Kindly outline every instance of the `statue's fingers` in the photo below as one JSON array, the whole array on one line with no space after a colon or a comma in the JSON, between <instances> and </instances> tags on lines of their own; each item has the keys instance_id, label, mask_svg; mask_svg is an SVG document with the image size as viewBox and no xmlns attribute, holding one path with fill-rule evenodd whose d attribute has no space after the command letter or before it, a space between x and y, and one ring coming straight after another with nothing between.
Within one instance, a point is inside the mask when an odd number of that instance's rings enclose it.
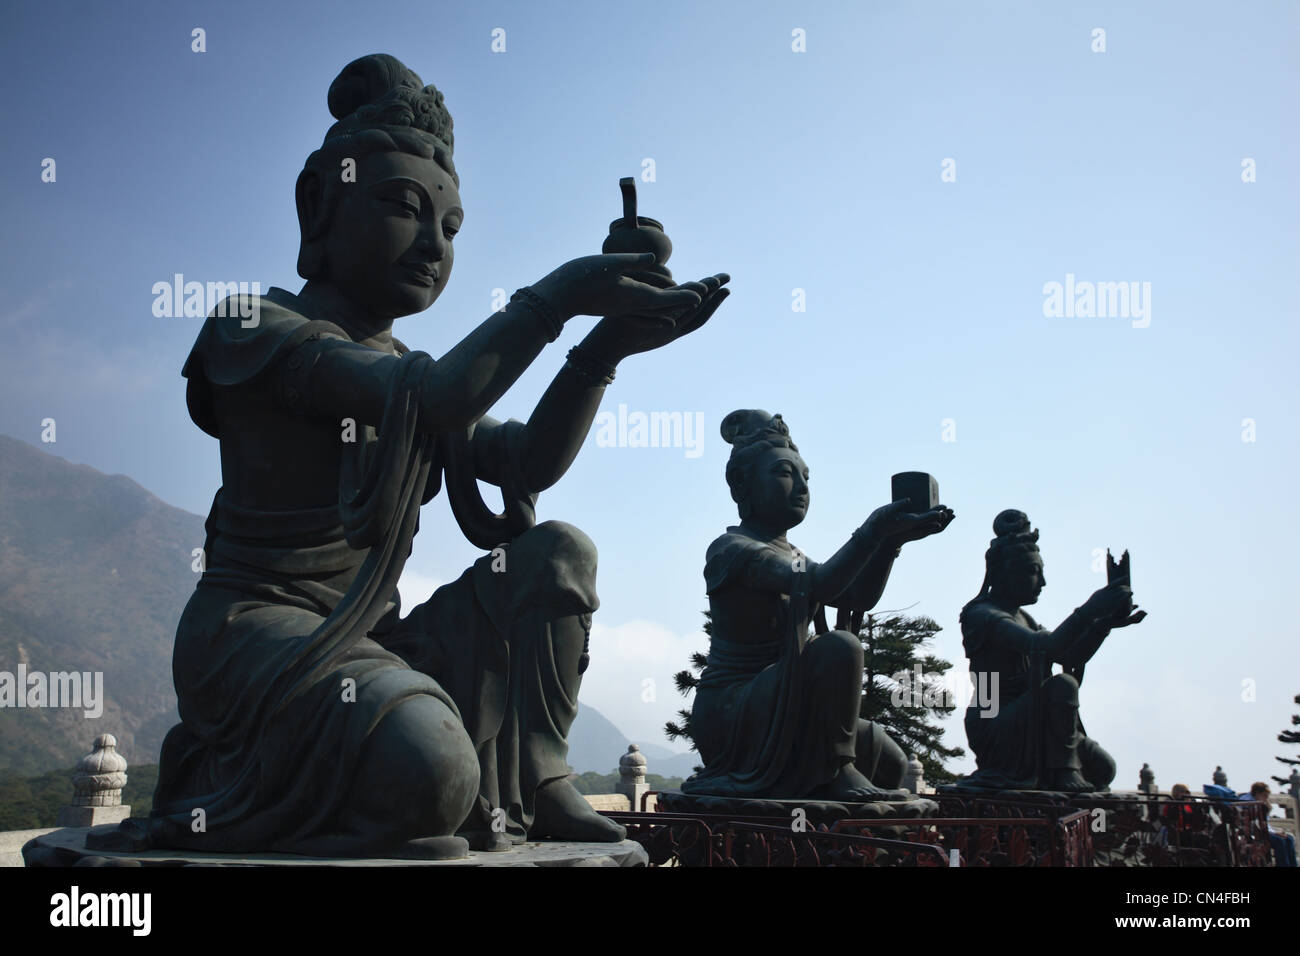
<instances>
[{"instance_id":1,"label":"statue's fingers","mask_svg":"<svg viewBox=\"0 0 1300 956\"><path fill-rule=\"evenodd\" d=\"M681 287L660 290L625 276L619 279L618 283L621 288L632 294L633 304L629 311L660 314L667 313L680 313L698 306L702 301L702 297L698 292Z\"/></svg>"},{"instance_id":2,"label":"statue's fingers","mask_svg":"<svg viewBox=\"0 0 1300 956\"><path fill-rule=\"evenodd\" d=\"M680 326L679 335L684 335L695 331L709 320L721 304L730 295L730 290L723 289L716 292L692 315L683 320Z\"/></svg>"}]
</instances>

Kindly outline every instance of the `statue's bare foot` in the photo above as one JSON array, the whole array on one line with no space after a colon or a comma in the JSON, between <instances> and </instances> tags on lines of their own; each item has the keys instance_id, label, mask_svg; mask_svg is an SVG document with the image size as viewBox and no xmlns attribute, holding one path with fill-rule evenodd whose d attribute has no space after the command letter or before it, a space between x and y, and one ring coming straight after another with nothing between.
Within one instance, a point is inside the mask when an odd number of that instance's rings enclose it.
<instances>
[{"instance_id":1,"label":"statue's bare foot","mask_svg":"<svg viewBox=\"0 0 1300 956\"><path fill-rule=\"evenodd\" d=\"M490 830L463 830L457 834L468 842L469 848L477 852L500 852L509 851L513 846L522 844L527 841L524 836Z\"/></svg>"},{"instance_id":2,"label":"statue's bare foot","mask_svg":"<svg viewBox=\"0 0 1300 956\"><path fill-rule=\"evenodd\" d=\"M1050 791L1071 792L1091 792L1095 790L1094 786L1076 770L1072 769L1049 770L1046 774L1042 789Z\"/></svg>"},{"instance_id":3,"label":"statue's bare foot","mask_svg":"<svg viewBox=\"0 0 1300 956\"><path fill-rule=\"evenodd\" d=\"M144 852L154 849L154 842L148 829L138 820L129 819L125 823L111 828L93 828L86 833L85 844L87 848L114 852Z\"/></svg>"},{"instance_id":4,"label":"statue's bare foot","mask_svg":"<svg viewBox=\"0 0 1300 956\"><path fill-rule=\"evenodd\" d=\"M534 821L530 834L531 838L584 842L618 842L626 839L626 828L598 814L566 778L560 778L544 784L537 792Z\"/></svg>"},{"instance_id":5,"label":"statue's bare foot","mask_svg":"<svg viewBox=\"0 0 1300 956\"><path fill-rule=\"evenodd\" d=\"M814 799L841 802L861 802L906 799L910 795L905 791L888 790L875 787L867 777L851 763L845 763L832 780L813 791L809 796Z\"/></svg>"}]
</instances>

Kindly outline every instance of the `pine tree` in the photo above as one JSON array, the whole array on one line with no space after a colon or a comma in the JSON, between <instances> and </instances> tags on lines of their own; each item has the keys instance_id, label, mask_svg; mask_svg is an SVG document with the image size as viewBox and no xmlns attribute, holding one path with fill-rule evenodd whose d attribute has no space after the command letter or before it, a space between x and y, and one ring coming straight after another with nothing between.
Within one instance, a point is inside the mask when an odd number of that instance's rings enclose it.
<instances>
[{"instance_id":1,"label":"pine tree","mask_svg":"<svg viewBox=\"0 0 1300 956\"><path fill-rule=\"evenodd\" d=\"M688 697L699 683L698 673L702 671L707 661L706 654L696 652L691 655L691 669L680 671L673 676L676 688L683 697ZM678 711L681 724L669 720L665 725L665 733L668 740L674 741L680 738L690 742L690 750L697 750L690 727L691 710L685 708ZM711 636L712 632L711 613L704 611L705 623L703 629L706 635Z\"/></svg>"},{"instance_id":2,"label":"pine tree","mask_svg":"<svg viewBox=\"0 0 1300 956\"><path fill-rule=\"evenodd\" d=\"M957 707L945 685L944 675L952 667L951 663L923 650L941 629L935 621L925 616L909 617L898 615L882 618L867 613L857 632L864 648L863 696L859 714L862 718L878 723L910 754L914 754L923 764L925 778L931 783L951 781L956 775L944 768L944 761L965 756L963 748L945 746L942 741L945 731L935 720L952 712ZM903 674L908 675L901 681L894 678Z\"/></svg>"},{"instance_id":3,"label":"pine tree","mask_svg":"<svg viewBox=\"0 0 1300 956\"><path fill-rule=\"evenodd\" d=\"M1292 730L1284 730L1278 734L1277 738L1279 742L1293 745L1300 744L1300 732ZM1300 766L1300 759L1277 756L1276 759L1286 765L1293 766ZM1282 786L1289 788L1291 783L1289 776L1285 778L1274 775L1273 779ZM1300 725L1300 714L1292 714L1291 719L1292 726ZM1300 704L1300 695L1296 695L1293 699L1294 703Z\"/></svg>"}]
</instances>

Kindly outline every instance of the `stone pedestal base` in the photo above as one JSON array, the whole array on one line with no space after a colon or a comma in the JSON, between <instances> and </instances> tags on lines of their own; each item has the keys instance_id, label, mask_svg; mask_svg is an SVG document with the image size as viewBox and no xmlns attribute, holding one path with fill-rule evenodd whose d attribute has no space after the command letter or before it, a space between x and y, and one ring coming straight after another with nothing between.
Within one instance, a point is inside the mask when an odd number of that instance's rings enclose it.
<instances>
[{"instance_id":1,"label":"stone pedestal base","mask_svg":"<svg viewBox=\"0 0 1300 956\"><path fill-rule=\"evenodd\" d=\"M649 865L647 853L638 843L628 840L617 843L589 843L547 842L529 843L501 853L470 853L467 858L447 861L421 861L378 859L317 858L283 854L219 854L177 850L155 850L138 853L119 853L87 850L85 845L88 828L63 828L37 837L22 847L25 866L267 866L282 867L307 866L372 867L378 866L493 867L509 866L540 867L632 867Z\"/></svg>"},{"instance_id":2,"label":"stone pedestal base","mask_svg":"<svg viewBox=\"0 0 1300 956\"><path fill-rule=\"evenodd\" d=\"M56 826L61 827L91 827L108 824L117 824L129 818L131 810L130 805L119 805L115 806L65 806L60 809L56 818Z\"/></svg>"},{"instance_id":3,"label":"stone pedestal base","mask_svg":"<svg viewBox=\"0 0 1300 956\"><path fill-rule=\"evenodd\" d=\"M902 820L938 816L939 806L932 800L917 798L901 800L852 803L812 800L738 797L683 793L679 791L661 791L657 794L659 810L672 813L718 815L729 815L739 817L772 817L789 822L795 809L802 809L811 824L829 824L841 819L875 820L896 818Z\"/></svg>"},{"instance_id":4,"label":"stone pedestal base","mask_svg":"<svg viewBox=\"0 0 1300 956\"><path fill-rule=\"evenodd\" d=\"M969 797L986 797L1007 800L1026 800L1032 802L1067 802L1073 800L1104 799L1113 796L1109 790L1094 792L1072 792L1045 790L1010 789L982 786L977 783L971 783L968 778L960 777L951 783L936 786L936 794L941 798L947 795Z\"/></svg>"}]
</instances>

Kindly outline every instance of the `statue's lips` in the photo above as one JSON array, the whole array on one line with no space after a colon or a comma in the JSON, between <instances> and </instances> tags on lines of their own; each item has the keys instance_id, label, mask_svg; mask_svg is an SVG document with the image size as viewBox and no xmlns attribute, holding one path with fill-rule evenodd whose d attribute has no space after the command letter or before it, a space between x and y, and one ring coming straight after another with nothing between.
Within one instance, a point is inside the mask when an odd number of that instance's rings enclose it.
<instances>
[{"instance_id":1,"label":"statue's lips","mask_svg":"<svg viewBox=\"0 0 1300 956\"><path fill-rule=\"evenodd\" d=\"M436 270L431 270L416 266L401 264L402 270L415 282L422 285L429 286L434 285L438 278L438 274Z\"/></svg>"}]
</instances>

